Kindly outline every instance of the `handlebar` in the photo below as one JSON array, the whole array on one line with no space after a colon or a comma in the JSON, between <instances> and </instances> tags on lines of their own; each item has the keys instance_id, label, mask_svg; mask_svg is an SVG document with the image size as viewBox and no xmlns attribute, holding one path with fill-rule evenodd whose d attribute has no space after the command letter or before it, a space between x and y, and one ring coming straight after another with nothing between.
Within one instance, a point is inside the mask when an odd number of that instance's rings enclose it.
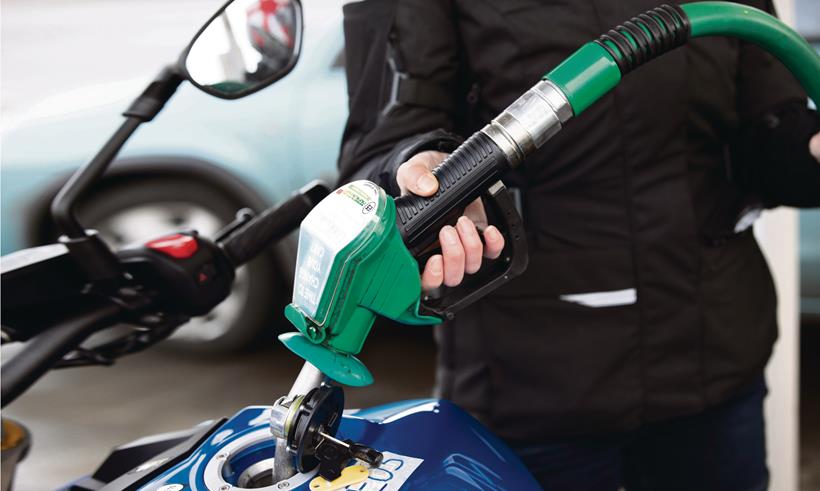
<instances>
[{"instance_id":1,"label":"handlebar","mask_svg":"<svg viewBox=\"0 0 820 491\"><path fill-rule=\"evenodd\" d=\"M3 407L14 400L49 370L64 359L65 355L74 350L93 333L119 323L123 322L127 308L112 302L104 304L96 303L91 307L50 328L33 338L23 350L2 366L1 394ZM298 227L301 222L311 209L329 193L328 187L313 181L279 206L272 207L236 230L219 244L230 262L226 267L237 267L249 261L272 243L284 237ZM169 304L168 299L146 297L144 305L139 305L139 312L151 305ZM223 258L219 263L226 264Z\"/></svg>"},{"instance_id":2,"label":"handlebar","mask_svg":"<svg viewBox=\"0 0 820 491\"><path fill-rule=\"evenodd\" d=\"M294 195L279 206L270 208L241 227L221 243L223 250L233 265L237 267L247 262L258 254L270 244L284 237L296 229L304 218L317 203L330 193L327 187L317 182L312 182L301 189Z\"/></svg>"},{"instance_id":3,"label":"handlebar","mask_svg":"<svg viewBox=\"0 0 820 491\"><path fill-rule=\"evenodd\" d=\"M23 351L3 365L0 386L3 407L14 400L73 349L99 329L107 327L116 322L124 308L112 303L97 306L92 310L79 314L47 331L30 341Z\"/></svg>"}]
</instances>

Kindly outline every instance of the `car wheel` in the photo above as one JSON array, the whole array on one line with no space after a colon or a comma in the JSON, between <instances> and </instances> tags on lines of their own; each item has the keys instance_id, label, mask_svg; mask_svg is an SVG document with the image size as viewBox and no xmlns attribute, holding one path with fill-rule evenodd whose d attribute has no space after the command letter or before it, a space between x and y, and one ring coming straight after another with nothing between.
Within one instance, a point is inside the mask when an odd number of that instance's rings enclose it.
<instances>
[{"instance_id":1,"label":"car wheel","mask_svg":"<svg viewBox=\"0 0 820 491\"><path fill-rule=\"evenodd\" d=\"M78 206L78 215L84 226L98 230L107 243L115 249L180 229L195 229L203 236L212 237L234 218L236 211L244 206L242 202L209 185L190 180L157 177L134 179L112 184L96 192ZM249 347L265 329L270 329L283 322L273 315L279 302L275 295L281 293L281 280L277 277L272 254L265 254L237 270L231 295L205 316L194 318L175 332L166 343L176 349L213 354L229 353Z\"/></svg>"}]
</instances>

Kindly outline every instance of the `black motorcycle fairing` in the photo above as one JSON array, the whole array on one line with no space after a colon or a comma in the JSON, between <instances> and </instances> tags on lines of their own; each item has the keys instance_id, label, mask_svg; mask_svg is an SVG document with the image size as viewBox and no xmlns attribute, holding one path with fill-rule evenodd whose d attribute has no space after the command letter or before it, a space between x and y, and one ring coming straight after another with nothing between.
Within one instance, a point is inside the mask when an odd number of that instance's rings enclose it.
<instances>
[{"instance_id":1,"label":"black motorcycle fairing","mask_svg":"<svg viewBox=\"0 0 820 491\"><path fill-rule=\"evenodd\" d=\"M68 491L121 491L137 489L189 456L209 437L226 422L225 418L215 421L207 421L187 430L144 437L114 449L92 475L78 480L69 487Z\"/></svg>"}]
</instances>

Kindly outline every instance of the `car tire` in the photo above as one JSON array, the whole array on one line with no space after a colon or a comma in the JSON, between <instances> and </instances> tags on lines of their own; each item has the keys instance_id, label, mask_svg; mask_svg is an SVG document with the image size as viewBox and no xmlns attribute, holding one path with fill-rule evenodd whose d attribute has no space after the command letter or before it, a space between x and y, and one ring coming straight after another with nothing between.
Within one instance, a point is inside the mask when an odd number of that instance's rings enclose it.
<instances>
[{"instance_id":1,"label":"car tire","mask_svg":"<svg viewBox=\"0 0 820 491\"><path fill-rule=\"evenodd\" d=\"M204 236L212 236L234 218L236 211L247 205L240 199L211 185L194 180L170 177L131 178L97 186L98 190L79 203L77 213L82 224L89 228L97 229L109 245L116 249L130 243L140 242L178 229L193 228ZM267 332L266 338L273 338L274 331L283 324L278 306L284 303L282 292L283 281L278 275L273 253L262 255L238 270L231 295L211 312L182 326L163 344L173 350L204 354L228 354L249 348Z\"/></svg>"}]
</instances>

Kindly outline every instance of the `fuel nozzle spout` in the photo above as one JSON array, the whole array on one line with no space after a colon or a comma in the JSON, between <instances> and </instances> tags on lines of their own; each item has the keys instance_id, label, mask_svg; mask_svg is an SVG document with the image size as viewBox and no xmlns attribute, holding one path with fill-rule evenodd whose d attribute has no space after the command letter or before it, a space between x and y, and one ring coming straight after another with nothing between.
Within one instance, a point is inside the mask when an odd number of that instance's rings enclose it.
<instances>
[{"instance_id":1,"label":"fuel nozzle spout","mask_svg":"<svg viewBox=\"0 0 820 491\"><path fill-rule=\"evenodd\" d=\"M274 482L291 477L296 471L304 473L309 472L318 467L318 474L329 482L338 478L345 467L355 458L375 467L381 464L383 457L381 452L349 440L336 439L344 408L344 396L341 387L322 383L303 394L290 394L277 400L271 411L271 432L277 439L277 443L274 468ZM286 469L285 463L291 467Z\"/></svg>"},{"instance_id":2,"label":"fuel nozzle spout","mask_svg":"<svg viewBox=\"0 0 820 491\"><path fill-rule=\"evenodd\" d=\"M273 474L273 482L277 483L287 479L296 474L297 468L295 456L290 450L289 438L291 439L294 432L294 416L301 406L305 396L322 387L327 378L321 371L307 361L303 366L287 396L281 397L274 405L271 410L270 428L273 436L276 440ZM344 400L342 394L338 420L341 421L341 411L343 410Z\"/></svg>"}]
</instances>

